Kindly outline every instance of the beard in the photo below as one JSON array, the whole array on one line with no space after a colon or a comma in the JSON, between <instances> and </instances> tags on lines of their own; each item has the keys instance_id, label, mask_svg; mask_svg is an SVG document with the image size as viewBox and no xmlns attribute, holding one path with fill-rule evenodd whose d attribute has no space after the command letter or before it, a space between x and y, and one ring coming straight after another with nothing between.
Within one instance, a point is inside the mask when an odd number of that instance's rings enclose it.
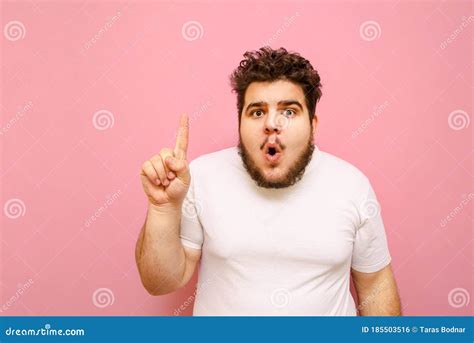
<instances>
[{"instance_id":1,"label":"beard","mask_svg":"<svg viewBox=\"0 0 474 343\"><path fill-rule=\"evenodd\" d=\"M242 142L241 137L239 134L238 152L241 157L246 170L259 187L279 189L280 188L285 188L293 185L299 181L303 176L305 169L311 160L314 150L313 135L311 131L310 137L304 150L298 157L285 175L278 180L272 181L267 179L260 168L256 164L254 160L250 155L244 144Z\"/></svg>"}]
</instances>

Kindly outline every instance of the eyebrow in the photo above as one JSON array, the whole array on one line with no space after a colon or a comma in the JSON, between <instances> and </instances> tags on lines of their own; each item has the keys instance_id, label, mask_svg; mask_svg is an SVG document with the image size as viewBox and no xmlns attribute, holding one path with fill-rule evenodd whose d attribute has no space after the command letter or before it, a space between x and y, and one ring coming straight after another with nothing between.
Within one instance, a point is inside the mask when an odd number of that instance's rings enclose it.
<instances>
[{"instance_id":1,"label":"eyebrow","mask_svg":"<svg viewBox=\"0 0 474 343\"><path fill-rule=\"evenodd\" d=\"M288 99L290 100L282 100L277 103L278 106L284 105L286 106L293 105L297 105L303 112L303 107L301 103L299 101L292 99ZM250 108L257 107L262 107L268 105L267 103L263 101L258 101L260 102L253 102L248 105L245 111L247 112Z\"/></svg>"}]
</instances>

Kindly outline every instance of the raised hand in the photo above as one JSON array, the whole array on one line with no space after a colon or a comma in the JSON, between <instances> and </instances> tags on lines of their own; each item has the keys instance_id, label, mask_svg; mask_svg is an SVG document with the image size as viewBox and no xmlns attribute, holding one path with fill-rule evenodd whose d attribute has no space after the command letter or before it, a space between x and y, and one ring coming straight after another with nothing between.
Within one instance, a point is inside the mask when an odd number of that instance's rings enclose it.
<instances>
[{"instance_id":1,"label":"raised hand","mask_svg":"<svg viewBox=\"0 0 474 343\"><path fill-rule=\"evenodd\" d=\"M140 175L142 182L143 188L151 204L159 207L169 205L181 205L187 193L190 183L191 178L188 163L186 158L187 152L189 132L189 122L187 114L182 114L181 118L174 150L167 148L161 149L159 154L155 155L143 163Z\"/></svg>"}]
</instances>

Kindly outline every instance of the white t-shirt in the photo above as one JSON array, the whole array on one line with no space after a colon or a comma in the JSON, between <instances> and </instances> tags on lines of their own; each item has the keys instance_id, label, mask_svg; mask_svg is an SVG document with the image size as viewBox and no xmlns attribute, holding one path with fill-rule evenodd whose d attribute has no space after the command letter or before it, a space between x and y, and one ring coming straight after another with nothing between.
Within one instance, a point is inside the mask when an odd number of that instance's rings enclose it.
<instances>
[{"instance_id":1,"label":"white t-shirt","mask_svg":"<svg viewBox=\"0 0 474 343\"><path fill-rule=\"evenodd\" d=\"M202 250L197 289L193 315L237 316L241 315L256 316L309 316L357 315L354 300L350 292L350 268L363 272L375 272L389 264L391 260L380 210L374 191L367 177L353 165L316 147L302 179L293 186L281 189L267 189L257 186L245 169L236 147L229 148L199 157L190 163L191 184L183 205L181 225L181 240L184 246Z\"/></svg>"}]
</instances>

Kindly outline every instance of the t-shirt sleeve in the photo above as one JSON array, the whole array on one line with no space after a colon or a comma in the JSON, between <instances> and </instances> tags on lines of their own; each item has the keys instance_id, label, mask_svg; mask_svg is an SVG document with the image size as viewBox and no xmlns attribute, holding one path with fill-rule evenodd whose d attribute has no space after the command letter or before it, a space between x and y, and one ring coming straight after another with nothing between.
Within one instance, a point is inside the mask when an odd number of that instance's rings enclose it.
<instances>
[{"instance_id":1,"label":"t-shirt sleeve","mask_svg":"<svg viewBox=\"0 0 474 343\"><path fill-rule=\"evenodd\" d=\"M181 216L180 237L181 241L184 246L196 249L201 249L203 242L203 230L200 219L200 216L202 212L202 205L200 201L195 198L195 189L196 177L193 173L194 165L192 161L189 166L191 175L191 180L189 189L183 202Z\"/></svg>"},{"instance_id":2,"label":"t-shirt sleeve","mask_svg":"<svg viewBox=\"0 0 474 343\"><path fill-rule=\"evenodd\" d=\"M356 271L369 273L379 271L391 262L391 257L388 246L384 224L382 219L380 203L379 205L376 195L369 181L366 179L366 190L360 200L358 209L361 220L360 226L356 229L351 266Z\"/></svg>"}]
</instances>

